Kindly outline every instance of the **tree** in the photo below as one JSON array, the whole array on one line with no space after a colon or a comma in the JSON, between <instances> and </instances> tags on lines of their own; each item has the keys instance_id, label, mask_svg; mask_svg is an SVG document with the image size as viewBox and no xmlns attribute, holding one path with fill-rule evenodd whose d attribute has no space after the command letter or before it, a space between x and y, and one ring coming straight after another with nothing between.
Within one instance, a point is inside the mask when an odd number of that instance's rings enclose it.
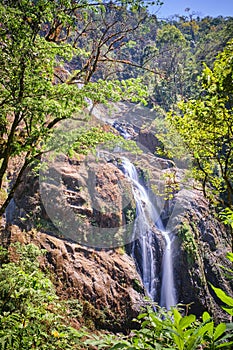
<instances>
[{"instance_id":1,"label":"tree","mask_svg":"<svg viewBox=\"0 0 233 350\"><path fill-rule=\"evenodd\" d=\"M154 98L167 110L178 101L179 97L184 95L184 85L185 73L188 60L187 57L189 50L188 43L180 30L173 25L169 24L165 24L158 30L156 40L156 45L158 49L158 53L155 60L162 73L162 78L158 78L153 91Z\"/></svg>"},{"instance_id":2,"label":"tree","mask_svg":"<svg viewBox=\"0 0 233 350\"><path fill-rule=\"evenodd\" d=\"M191 9L186 9L187 15L183 16L175 15L172 19L165 21L157 22L157 26L151 29L151 33L156 33L150 44L146 40L145 49L147 54L145 58L149 61L151 70L156 68L160 75L149 76L146 80L150 90L150 100L153 105L158 105L167 111L176 103L181 99L198 98L199 88L197 84L197 77L202 73L204 61L212 70L214 61L218 53L222 51L232 36L232 17L216 17L218 18L206 17L201 19L193 12L189 12Z\"/></svg>"},{"instance_id":3,"label":"tree","mask_svg":"<svg viewBox=\"0 0 233 350\"><path fill-rule=\"evenodd\" d=\"M168 114L167 119L180 135L184 144L192 155L194 162L194 171L196 178L202 182L204 194L212 199L217 198L222 206L231 208L233 197L233 90L232 86L233 66L233 41L231 40L223 51L217 57L214 64L213 71L205 65L200 81L200 96L195 100L183 101L178 104L178 110L174 110Z\"/></svg>"},{"instance_id":4,"label":"tree","mask_svg":"<svg viewBox=\"0 0 233 350\"><path fill-rule=\"evenodd\" d=\"M91 99L94 103L118 100L124 98L135 98L137 89L142 96L142 90L138 81L130 81L123 82L109 79L105 81L99 78L93 79L93 75L96 71L100 62L104 64L113 61L112 55L125 39L125 35L136 26L136 21L131 27L124 25L119 26L115 17L110 15L111 21L104 15L110 7L112 15L116 9L125 14L129 13L143 5L144 1L117 1L104 4L100 2L93 3L82 0L61 0L57 1L35 0L20 0L16 1L6 0L0 2L0 102L1 110L0 123L1 127L0 176L0 190L3 188L10 160L18 155L20 159L18 170L9 192L0 210L0 215L3 214L18 185L27 166L38 158L43 150L41 145L49 136L54 128L61 120L70 118L84 110L87 105L87 100ZM96 20L99 24L101 19L104 27L96 34ZM87 36L93 46L84 47L85 41L80 39ZM75 56L79 58L80 67L71 63ZM77 86L77 80L82 84Z\"/></svg>"},{"instance_id":5,"label":"tree","mask_svg":"<svg viewBox=\"0 0 233 350\"><path fill-rule=\"evenodd\" d=\"M233 23L233 17L225 17L220 16L216 18L206 17L198 21L198 25L199 29L197 35L198 41L196 44L195 52L196 60L198 64L198 70L200 73L203 67L201 65L203 61L212 69L215 60L219 52L223 51L224 48L229 40L231 40L233 33L232 25Z\"/></svg>"}]
</instances>

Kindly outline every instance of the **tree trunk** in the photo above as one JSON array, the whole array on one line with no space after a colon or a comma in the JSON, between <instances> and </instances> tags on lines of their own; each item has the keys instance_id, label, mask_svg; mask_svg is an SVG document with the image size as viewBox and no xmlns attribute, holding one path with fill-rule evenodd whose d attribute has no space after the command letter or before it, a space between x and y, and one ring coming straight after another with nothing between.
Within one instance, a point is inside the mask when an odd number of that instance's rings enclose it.
<instances>
[{"instance_id":1,"label":"tree trunk","mask_svg":"<svg viewBox=\"0 0 233 350\"><path fill-rule=\"evenodd\" d=\"M21 181L23 174L26 168L30 162L30 161L28 158L30 154L30 152L28 152L25 158L24 164L23 165L20 170L14 183L7 196L7 198L0 208L0 216L2 216L4 214L7 207L13 197L14 193L16 189L19 185Z\"/></svg>"}]
</instances>

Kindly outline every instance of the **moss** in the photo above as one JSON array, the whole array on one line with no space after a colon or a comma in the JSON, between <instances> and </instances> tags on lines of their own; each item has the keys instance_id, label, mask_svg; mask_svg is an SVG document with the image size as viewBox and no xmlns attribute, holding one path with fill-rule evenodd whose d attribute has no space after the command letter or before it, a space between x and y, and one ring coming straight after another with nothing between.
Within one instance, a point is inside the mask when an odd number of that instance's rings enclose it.
<instances>
[{"instance_id":1,"label":"moss","mask_svg":"<svg viewBox=\"0 0 233 350\"><path fill-rule=\"evenodd\" d=\"M178 237L181 239L182 243L182 247L187 254L187 260L189 267L191 267L197 259L197 251L198 253L197 245L193 236L193 233L191 228L189 224L185 222L180 226L180 227L178 231Z\"/></svg>"},{"instance_id":2,"label":"moss","mask_svg":"<svg viewBox=\"0 0 233 350\"><path fill-rule=\"evenodd\" d=\"M90 302L86 301L84 301L82 307L82 318L83 316L85 326L90 329L94 330L95 329L101 328L106 322L106 314L102 311L98 309L95 308Z\"/></svg>"},{"instance_id":3,"label":"moss","mask_svg":"<svg viewBox=\"0 0 233 350\"><path fill-rule=\"evenodd\" d=\"M118 253L120 255L124 255L126 253L125 248L126 247L123 246L119 247L115 249L116 253Z\"/></svg>"},{"instance_id":4,"label":"moss","mask_svg":"<svg viewBox=\"0 0 233 350\"><path fill-rule=\"evenodd\" d=\"M135 278L136 279L133 279L132 283L133 289L139 293L143 293L144 291L140 281L139 280Z\"/></svg>"}]
</instances>

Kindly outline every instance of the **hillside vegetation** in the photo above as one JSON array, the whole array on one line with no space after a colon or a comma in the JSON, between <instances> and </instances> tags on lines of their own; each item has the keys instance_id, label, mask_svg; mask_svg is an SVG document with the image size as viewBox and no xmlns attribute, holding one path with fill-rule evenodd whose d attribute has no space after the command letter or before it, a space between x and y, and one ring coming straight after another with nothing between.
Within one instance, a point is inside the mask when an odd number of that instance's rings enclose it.
<instances>
[{"instance_id":1,"label":"hillside vegetation","mask_svg":"<svg viewBox=\"0 0 233 350\"><path fill-rule=\"evenodd\" d=\"M79 120L81 127L85 124L84 132L76 138L67 153L81 157L100 144L108 142L113 146L120 137L112 128L94 125L89 112L95 106L122 101L142 104L155 113L156 136L159 142L155 153L168 160L178 156L183 160L188 154L192 162L190 177L195 179L199 189L208 200L213 213L224 225L233 245L233 33L233 17L200 18L188 8L185 16L177 16L163 21L148 12L149 1L131 0L94 2L83 0L1 0L0 5L0 212L2 223L2 240L0 264L0 349L6 350L53 349L191 349L231 349L233 344L233 298L221 289L211 286L230 322L214 323L214 316L205 311L200 319L188 312L188 308L180 305L167 311L148 301L135 323L135 331L127 330L125 334L102 333L93 328L95 313L88 304L88 319L85 319L84 305L78 299L69 304L60 299L52 282L57 278L41 269L39 262L44 252L33 245L10 244L4 236L5 220L7 208L25 178L25 173L32 168L35 174L39 173L41 157L46 151L52 136L62 121ZM221 271L231 280L233 271L229 266L233 263L232 251L227 256L230 265ZM64 146L71 141L64 136L59 141ZM135 150L135 144L128 142L129 150ZM31 223L30 229L37 226L30 217ZM74 319L80 319L78 326L73 323Z\"/></svg>"}]
</instances>

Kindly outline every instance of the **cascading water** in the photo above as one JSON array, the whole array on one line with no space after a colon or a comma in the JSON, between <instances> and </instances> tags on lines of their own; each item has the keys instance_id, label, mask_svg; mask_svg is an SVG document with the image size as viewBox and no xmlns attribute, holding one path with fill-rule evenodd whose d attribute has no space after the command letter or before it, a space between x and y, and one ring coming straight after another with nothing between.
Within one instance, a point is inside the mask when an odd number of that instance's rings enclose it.
<instances>
[{"instance_id":1,"label":"cascading water","mask_svg":"<svg viewBox=\"0 0 233 350\"><path fill-rule=\"evenodd\" d=\"M159 274L156 270L156 264L154 250L155 234L153 230L155 224L162 234L165 240L165 248L162 261L162 283L160 296L160 305L165 306L168 310L171 306L176 304L175 292L173 276L172 259L172 241L168 232L166 232L157 212L147 193L146 189L140 184L136 168L128 159L124 158L122 160L121 167L125 175L131 180L133 192L136 204L136 217L134 225L132 254L139 268L146 291L149 297L154 301L158 299ZM139 244L140 256L140 261L138 261L137 246Z\"/></svg>"},{"instance_id":2,"label":"cascading water","mask_svg":"<svg viewBox=\"0 0 233 350\"><path fill-rule=\"evenodd\" d=\"M137 171L135 167L128 159L124 158L122 161L122 167L124 174L131 179L133 186L133 192L136 204L136 217L134 225L133 239L135 244L136 239L140 240L139 241L141 253L141 272L143 283L147 292L149 297L154 301L156 294L156 277L155 264L153 252L153 246L152 242L153 238L153 233L151 229L153 224L152 220L153 214L153 207L151 203L144 187L140 183L138 177ZM135 246L133 246L132 253L136 262Z\"/></svg>"},{"instance_id":3,"label":"cascading water","mask_svg":"<svg viewBox=\"0 0 233 350\"><path fill-rule=\"evenodd\" d=\"M168 309L176 304L176 300L174 282L173 272L172 257L172 240L169 233L165 231L162 231L163 236L165 239L166 244L163 256L162 263L162 281L161 292L160 305L167 308Z\"/></svg>"}]
</instances>

